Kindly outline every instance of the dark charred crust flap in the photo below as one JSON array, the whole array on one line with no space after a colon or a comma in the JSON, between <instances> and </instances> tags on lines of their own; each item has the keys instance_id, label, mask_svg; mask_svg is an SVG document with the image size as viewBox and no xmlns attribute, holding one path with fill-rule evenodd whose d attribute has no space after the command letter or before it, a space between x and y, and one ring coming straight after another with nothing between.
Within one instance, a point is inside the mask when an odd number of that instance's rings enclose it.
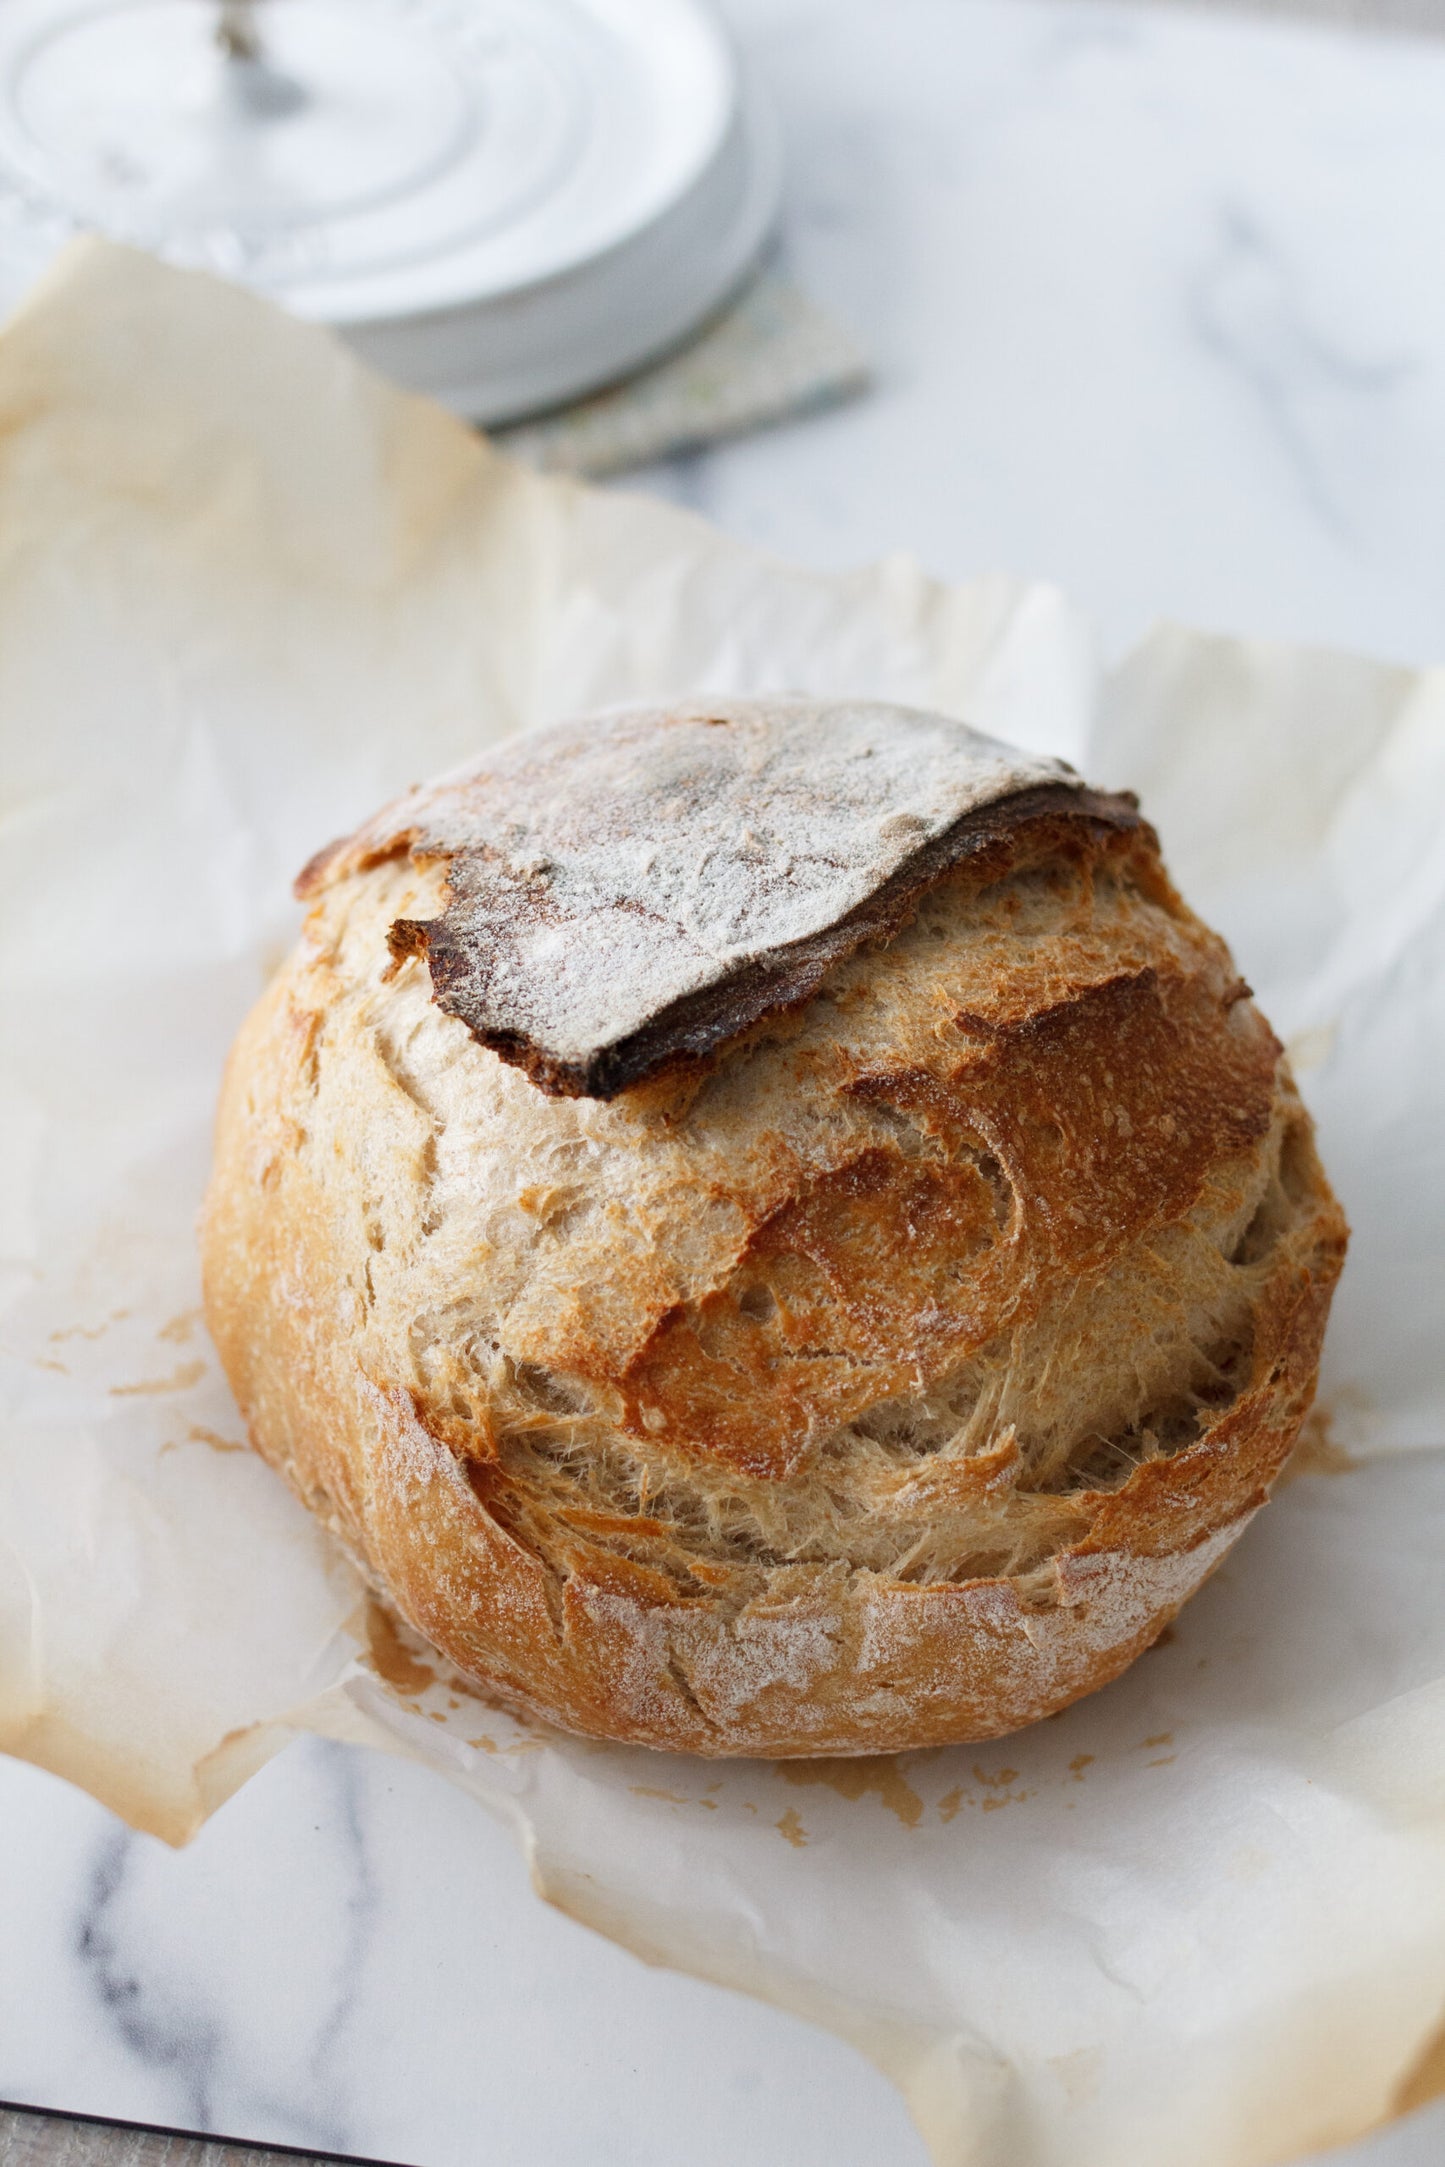
<instances>
[{"instance_id":1,"label":"dark charred crust flap","mask_svg":"<svg viewBox=\"0 0 1445 2167\"><path fill-rule=\"evenodd\" d=\"M550 1095L608 1100L667 1069L705 1059L763 1018L799 1006L811 997L829 971L868 943L890 941L913 916L921 896L944 876L1035 822L1057 820L1064 829L1125 831L1142 825L1132 794L1105 794L1065 784L1042 784L972 810L912 856L856 908L826 928L749 963L662 1008L640 1028L580 1061L567 1060L500 1020L467 888L465 866L454 864L448 907L437 920L398 920L388 936L393 956L424 955L438 1006L465 1024L472 1036Z\"/></svg>"},{"instance_id":2,"label":"dark charred crust flap","mask_svg":"<svg viewBox=\"0 0 1445 2167\"><path fill-rule=\"evenodd\" d=\"M889 703L773 696L621 708L509 743L480 765L414 790L309 864L297 886L304 898L398 858L444 871L440 915L396 920L390 941L393 964L424 955L438 1005L547 1094L607 1099L681 1064L699 1063L763 1018L807 1002L826 973L865 944L892 939L927 886L1030 821L1052 821L1063 852L1089 828L1136 825L1133 802L1091 794L1068 764L1011 747L955 718Z\"/></svg>"}]
</instances>

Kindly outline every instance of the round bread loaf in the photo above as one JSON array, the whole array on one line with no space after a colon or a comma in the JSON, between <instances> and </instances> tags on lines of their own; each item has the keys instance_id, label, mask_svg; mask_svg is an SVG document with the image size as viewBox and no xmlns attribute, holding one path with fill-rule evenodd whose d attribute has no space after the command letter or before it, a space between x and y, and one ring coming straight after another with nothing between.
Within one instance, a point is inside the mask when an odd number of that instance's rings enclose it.
<instances>
[{"instance_id":1,"label":"round bread loaf","mask_svg":"<svg viewBox=\"0 0 1445 2167\"><path fill-rule=\"evenodd\" d=\"M723 702L619 712L516 744L483 766L411 795L311 863L298 886L313 905L300 943L242 1030L225 1082L203 1237L207 1316L255 1445L344 1543L377 1589L464 1674L505 1703L588 1735L711 1754L853 1754L987 1738L1043 1717L1114 1676L1157 1636L1262 1504L1307 1411L1346 1232L1279 1046L1219 940L1180 903L1136 806L939 717L863 703Z\"/></svg>"}]
</instances>

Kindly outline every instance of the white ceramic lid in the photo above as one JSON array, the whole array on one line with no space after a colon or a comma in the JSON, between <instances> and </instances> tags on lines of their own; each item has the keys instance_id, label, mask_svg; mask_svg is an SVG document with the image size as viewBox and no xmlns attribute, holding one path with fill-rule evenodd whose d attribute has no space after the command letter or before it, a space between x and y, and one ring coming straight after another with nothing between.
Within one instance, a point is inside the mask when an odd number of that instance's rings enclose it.
<instances>
[{"instance_id":1,"label":"white ceramic lid","mask_svg":"<svg viewBox=\"0 0 1445 2167\"><path fill-rule=\"evenodd\" d=\"M0 292L17 293L69 232L93 229L247 282L305 317L333 324L386 373L480 420L496 421L548 407L617 377L682 338L741 278L765 238L778 193L776 143L720 26L701 0L276 0L208 7L207 0L7 0L0 12Z\"/></svg>"}]
</instances>

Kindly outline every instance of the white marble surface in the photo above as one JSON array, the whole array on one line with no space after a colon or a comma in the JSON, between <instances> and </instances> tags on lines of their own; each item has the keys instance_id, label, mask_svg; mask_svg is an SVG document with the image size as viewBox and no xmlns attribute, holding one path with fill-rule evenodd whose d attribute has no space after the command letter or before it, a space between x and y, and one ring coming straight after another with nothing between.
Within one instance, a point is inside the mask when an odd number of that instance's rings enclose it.
<instances>
[{"instance_id":1,"label":"white marble surface","mask_svg":"<svg viewBox=\"0 0 1445 2167\"><path fill-rule=\"evenodd\" d=\"M1054 576L1094 608L1113 647L1160 614L1437 660L1445 631L1445 46L1353 42L1321 33L1060 0L732 0L731 14L783 111L791 163L786 242L793 266L872 344L880 383L867 403L659 469L647 483L786 553L835 566L903 547L948 575L1002 568ZM921 2149L889 2087L846 2048L776 2012L642 1966L535 1903L511 1837L435 1776L310 1741L275 1762L180 1856L126 1833L82 1796L31 1770L0 1762L0 2097L447 2167L670 2161L684 2145L698 2167L921 2161ZM1445 2109L1331 2157L1354 2167L1432 2167L1445 2153Z\"/></svg>"},{"instance_id":2,"label":"white marble surface","mask_svg":"<svg viewBox=\"0 0 1445 2167\"><path fill-rule=\"evenodd\" d=\"M732 13L781 105L791 168L786 231L792 264L809 288L860 331L877 359L880 384L871 402L648 478L746 536L828 566L904 548L947 576L999 569L1056 578L1098 614L1112 642L1128 640L1160 613L1222 628L1344 643L1419 662L1445 651L1445 45L1383 40L1176 11L953 0L730 0Z\"/></svg>"}]
</instances>

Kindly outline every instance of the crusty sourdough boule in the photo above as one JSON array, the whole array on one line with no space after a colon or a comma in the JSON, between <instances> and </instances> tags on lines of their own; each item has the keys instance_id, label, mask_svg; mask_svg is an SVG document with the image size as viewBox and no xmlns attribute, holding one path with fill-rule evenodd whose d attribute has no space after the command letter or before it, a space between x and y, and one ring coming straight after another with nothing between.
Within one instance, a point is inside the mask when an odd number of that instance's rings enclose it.
<instances>
[{"instance_id":1,"label":"crusty sourdough boule","mask_svg":"<svg viewBox=\"0 0 1445 2167\"><path fill-rule=\"evenodd\" d=\"M994 1736L1049 1713L1114 1676L1154 1638L1262 1504L1306 1413L1346 1234L1280 1049L1220 941L1179 902L1134 805L937 717L872 704L721 701L616 713L516 744L465 775L413 793L307 867L305 934L241 1032L225 1081L203 1236L207 1315L255 1445L344 1542L379 1591L462 1672L507 1703L596 1736L717 1754L854 1754Z\"/></svg>"}]
</instances>

